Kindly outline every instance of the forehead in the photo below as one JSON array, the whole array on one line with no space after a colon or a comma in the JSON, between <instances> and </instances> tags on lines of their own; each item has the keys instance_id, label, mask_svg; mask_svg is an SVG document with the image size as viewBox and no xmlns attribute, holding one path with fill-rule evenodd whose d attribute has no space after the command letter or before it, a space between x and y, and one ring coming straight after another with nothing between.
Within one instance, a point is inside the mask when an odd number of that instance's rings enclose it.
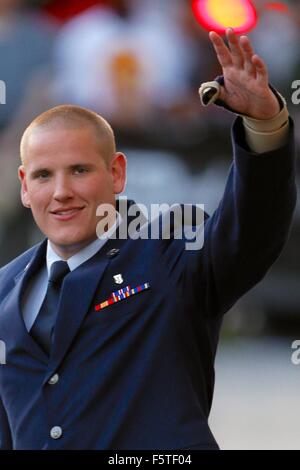
<instances>
[{"instance_id":1,"label":"forehead","mask_svg":"<svg viewBox=\"0 0 300 470\"><path fill-rule=\"evenodd\" d=\"M78 127L71 128L57 127L38 127L29 131L25 138L23 149L23 154L24 164L40 163L44 160L53 161L53 163L59 163L65 161L74 161L78 158L86 160L92 159L97 160L102 160L102 154L100 146L94 130L89 126L80 128Z\"/></svg>"}]
</instances>

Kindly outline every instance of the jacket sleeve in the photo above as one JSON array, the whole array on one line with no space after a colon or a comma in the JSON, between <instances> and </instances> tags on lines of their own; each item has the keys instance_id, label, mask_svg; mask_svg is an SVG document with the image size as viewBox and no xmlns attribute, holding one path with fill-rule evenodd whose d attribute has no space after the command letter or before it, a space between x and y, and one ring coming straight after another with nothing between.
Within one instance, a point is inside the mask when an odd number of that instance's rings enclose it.
<instances>
[{"instance_id":1,"label":"jacket sleeve","mask_svg":"<svg viewBox=\"0 0 300 470\"><path fill-rule=\"evenodd\" d=\"M197 252L188 252L188 280L194 287L194 294L201 309L208 315L217 315L225 313L242 295L262 279L279 255L288 237L296 201L294 132L292 119L290 122L290 133L288 143L282 147L273 151L259 154L251 152L245 142L244 128L240 116L235 121L232 131L233 160L223 197L218 207L211 217L206 220L204 232L204 247Z\"/></svg>"},{"instance_id":2,"label":"jacket sleeve","mask_svg":"<svg viewBox=\"0 0 300 470\"><path fill-rule=\"evenodd\" d=\"M11 433L6 412L0 394L0 450L11 450L13 449L12 444ZM2 280L3 276L4 270L2 267L0 270L0 297L1 299L2 290L1 288L3 284ZM1 368L4 365L0 365ZM0 335L0 340L1 338L1 333Z\"/></svg>"},{"instance_id":3,"label":"jacket sleeve","mask_svg":"<svg viewBox=\"0 0 300 470\"><path fill-rule=\"evenodd\" d=\"M12 441L10 427L9 425L7 415L0 396L0 450L13 450Z\"/></svg>"}]
</instances>

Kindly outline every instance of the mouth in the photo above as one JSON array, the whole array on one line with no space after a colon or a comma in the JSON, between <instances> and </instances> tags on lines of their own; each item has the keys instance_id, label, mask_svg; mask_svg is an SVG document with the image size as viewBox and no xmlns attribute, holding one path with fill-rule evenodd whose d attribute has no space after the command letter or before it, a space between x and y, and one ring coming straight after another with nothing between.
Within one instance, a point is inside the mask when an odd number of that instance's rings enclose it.
<instances>
[{"instance_id":1,"label":"mouth","mask_svg":"<svg viewBox=\"0 0 300 470\"><path fill-rule=\"evenodd\" d=\"M53 211L50 212L53 217L57 220L63 220L61 221L69 220L77 216L84 208L85 207L78 207L76 208L63 209L59 210Z\"/></svg>"}]
</instances>

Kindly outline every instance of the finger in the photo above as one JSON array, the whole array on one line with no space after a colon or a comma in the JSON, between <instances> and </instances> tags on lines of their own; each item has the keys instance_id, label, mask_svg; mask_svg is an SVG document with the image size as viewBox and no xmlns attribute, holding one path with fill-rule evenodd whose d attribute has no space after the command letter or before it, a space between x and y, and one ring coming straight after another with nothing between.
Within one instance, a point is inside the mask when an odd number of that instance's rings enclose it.
<instances>
[{"instance_id":1,"label":"finger","mask_svg":"<svg viewBox=\"0 0 300 470\"><path fill-rule=\"evenodd\" d=\"M256 74L257 82L262 85L264 85L268 84L268 73L267 68L264 62L259 56L255 54L255 55L252 56L252 63L254 66L256 70Z\"/></svg>"},{"instance_id":2,"label":"finger","mask_svg":"<svg viewBox=\"0 0 300 470\"><path fill-rule=\"evenodd\" d=\"M223 40L218 34L213 31L209 32L209 37L211 41L217 56L219 62L222 68L232 65L231 55L229 50Z\"/></svg>"},{"instance_id":3,"label":"finger","mask_svg":"<svg viewBox=\"0 0 300 470\"><path fill-rule=\"evenodd\" d=\"M253 48L252 47L250 41L247 36L241 36L240 39L240 44L242 48L244 55L244 67L247 72L252 76L256 76L256 69L253 63L252 62L252 58L254 54Z\"/></svg>"},{"instance_id":4,"label":"finger","mask_svg":"<svg viewBox=\"0 0 300 470\"><path fill-rule=\"evenodd\" d=\"M236 35L232 29L228 28L226 31L226 34L228 41L230 49L232 61L234 63L232 64L241 69L244 65L244 56L243 51L239 43L239 41Z\"/></svg>"}]
</instances>

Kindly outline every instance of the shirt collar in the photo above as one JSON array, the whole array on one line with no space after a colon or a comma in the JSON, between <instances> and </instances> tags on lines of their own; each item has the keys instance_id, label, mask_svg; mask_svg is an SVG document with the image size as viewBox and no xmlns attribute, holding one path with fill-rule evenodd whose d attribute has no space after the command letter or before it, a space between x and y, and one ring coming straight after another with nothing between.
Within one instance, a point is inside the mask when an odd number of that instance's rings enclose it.
<instances>
[{"instance_id":1,"label":"shirt collar","mask_svg":"<svg viewBox=\"0 0 300 470\"><path fill-rule=\"evenodd\" d=\"M69 267L70 271L72 271L89 259L99 251L105 244L109 237L116 229L122 221L121 215L117 211L117 218L115 223L107 233L106 231L105 237L98 238L92 242L76 253L67 260L65 260L58 255L54 250L48 238L47 247L46 260L48 276L50 275L50 269L52 264L57 261L66 261Z\"/></svg>"}]
</instances>

